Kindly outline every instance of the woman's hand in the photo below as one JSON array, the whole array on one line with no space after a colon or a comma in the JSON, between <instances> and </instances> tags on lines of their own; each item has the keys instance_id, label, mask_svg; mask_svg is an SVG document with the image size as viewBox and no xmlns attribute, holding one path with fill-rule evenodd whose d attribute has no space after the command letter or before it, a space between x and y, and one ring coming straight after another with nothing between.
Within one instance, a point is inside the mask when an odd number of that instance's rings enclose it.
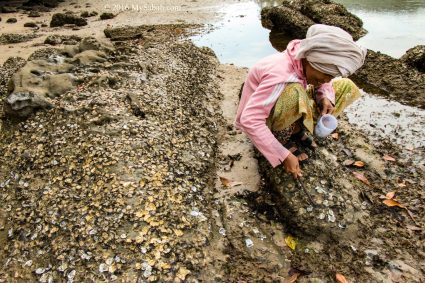
<instances>
[{"instance_id":1,"label":"woman's hand","mask_svg":"<svg viewBox=\"0 0 425 283\"><path fill-rule=\"evenodd\" d=\"M333 112L334 108L334 107L331 102L328 98L324 97L319 102L320 115L331 114Z\"/></svg>"},{"instance_id":2,"label":"woman's hand","mask_svg":"<svg viewBox=\"0 0 425 283\"><path fill-rule=\"evenodd\" d=\"M302 173L299 165L299 161L297 157L291 153L286 157L286 158L283 163L284 168L286 172L291 174L295 179L302 176Z\"/></svg>"}]
</instances>

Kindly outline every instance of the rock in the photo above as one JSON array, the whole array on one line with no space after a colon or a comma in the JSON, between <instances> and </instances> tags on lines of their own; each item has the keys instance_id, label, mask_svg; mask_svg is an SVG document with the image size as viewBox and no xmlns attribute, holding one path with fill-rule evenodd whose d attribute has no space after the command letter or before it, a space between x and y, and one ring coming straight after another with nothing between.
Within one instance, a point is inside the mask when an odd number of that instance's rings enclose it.
<instances>
[{"instance_id":1,"label":"rock","mask_svg":"<svg viewBox=\"0 0 425 283\"><path fill-rule=\"evenodd\" d=\"M82 12L80 16L85 18L92 17L97 15L99 14L95 11L90 12L86 11Z\"/></svg>"},{"instance_id":2,"label":"rock","mask_svg":"<svg viewBox=\"0 0 425 283\"><path fill-rule=\"evenodd\" d=\"M31 6L29 7L36 6L42 6L50 8L54 8L57 7L60 2L64 2L64 0L28 0L22 5L25 6Z\"/></svg>"},{"instance_id":3,"label":"rock","mask_svg":"<svg viewBox=\"0 0 425 283\"><path fill-rule=\"evenodd\" d=\"M30 11L30 14L29 12L28 17L39 17L42 15L37 11Z\"/></svg>"},{"instance_id":4,"label":"rock","mask_svg":"<svg viewBox=\"0 0 425 283\"><path fill-rule=\"evenodd\" d=\"M69 45L74 45L79 43L82 39L81 37L74 35L61 35L53 34L55 35L51 35L47 36L44 42L45 44L54 45L62 44Z\"/></svg>"},{"instance_id":5,"label":"rock","mask_svg":"<svg viewBox=\"0 0 425 283\"><path fill-rule=\"evenodd\" d=\"M4 63L2 67L0 69L0 98L3 98L8 93L8 89L9 81L14 73L16 72L22 67L26 64L26 60L20 57L9 57Z\"/></svg>"},{"instance_id":6,"label":"rock","mask_svg":"<svg viewBox=\"0 0 425 283\"><path fill-rule=\"evenodd\" d=\"M276 6L278 7L266 8L262 9L261 14L261 20L263 27L272 30L283 30L290 35L299 38L304 38L307 30L312 24L316 23L308 17L304 15L299 11L283 6Z\"/></svg>"},{"instance_id":7,"label":"rock","mask_svg":"<svg viewBox=\"0 0 425 283\"><path fill-rule=\"evenodd\" d=\"M24 24L24 27L29 27L33 28L38 27L36 23L32 22L28 22Z\"/></svg>"},{"instance_id":8,"label":"rock","mask_svg":"<svg viewBox=\"0 0 425 283\"><path fill-rule=\"evenodd\" d=\"M295 1L284 0L281 6L263 8L261 12L261 19L263 27L284 32L288 35L298 38L304 38L308 27L315 23L318 23L337 26L349 32L353 37L356 40L365 35L366 31L363 27L362 21L356 16L350 13L343 5L327 0L293 0Z\"/></svg>"},{"instance_id":9,"label":"rock","mask_svg":"<svg viewBox=\"0 0 425 283\"><path fill-rule=\"evenodd\" d=\"M15 18L11 18L7 19L6 23L17 23L17 19Z\"/></svg>"},{"instance_id":10,"label":"rock","mask_svg":"<svg viewBox=\"0 0 425 283\"><path fill-rule=\"evenodd\" d=\"M304 165L303 171L308 172L308 176L302 179L299 185L288 175L280 168L273 169L265 158L259 155L259 168L269 181L267 185L269 189L273 190L276 195L277 207L281 216L289 227L291 233L303 237L308 236L314 239L319 232L332 238L343 238L357 237L356 233L346 231L356 231L358 221L364 221L365 215L359 205L353 205L347 202L348 199L353 203L363 203L359 196L363 186L350 176L352 184L349 188L343 186L344 172L341 167L335 166L335 159L325 150L317 150L309 163ZM319 181L323 180L332 180L323 184ZM334 203L339 199L343 199L338 204Z\"/></svg>"},{"instance_id":11,"label":"rock","mask_svg":"<svg viewBox=\"0 0 425 283\"><path fill-rule=\"evenodd\" d=\"M33 39L39 36L40 35L34 34L18 34L8 33L4 33L0 35L0 44L8 44L19 43L32 40Z\"/></svg>"},{"instance_id":12,"label":"rock","mask_svg":"<svg viewBox=\"0 0 425 283\"><path fill-rule=\"evenodd\" d=\"M81 13L80 16L81 17L87 18L91 16L90 15L88 11L85 11Z\"/></svg>"},{"instance_id":13,"label":"rock","mask_svg":"<svg viewBox=\"0 0 425 283\"><path fill-rule=\"evenodd\" d=\"M67 14L61 13L57 13L52 16L52 19L50 23L50 27L56 27L63 26L67 24L73 24L77 26L83 26L87 25L87 20L81 17L71 14L65 13Z\"/></svg>"},{"instance_id":14,"label":"rock","mask_svg":"<svg viewBox=\"0 0 425 283\"><path fill-rule=\"evenodd\" d=\"M364 65L350 77L358 85L368 92L381 95L388 98L410 105L419 107L425 110L425 101L422 96L425 92L425 74L410 66L405 64L406 56L403 60L394 58L384 54L370 50L368 52Z\"/></svg>"},{"instance_id":15,"label":"rock","mask_svg":"<svg viewBox=\"0 0 425 283\"><path fill-rule=\"evenodd\" d=\"M421 72L425 72L425 45L419 45L410 49L400 58L402 61L410 66L415 68Z\"/></svg>"},{"instance_id":16,"label":"rock","mask_svg":"<svg viewBox=\"0 0 425 283\"><path fill-rule=\"evenodd\" d=\"M63 50L49 47L50 48L42 48L37 50L29 56L28 61L39 60L45 60L49 62L54 63L64 62L65 57L66 56L62 54Z\"/></svg>"},{"instance_id":17,"label":"rock","mask_svg":"<svg viewBox=\"0 0 425 283\"><path fill-rule=\"evenodd\" d=\"M127 26L115 28L108 28L104 30L105 36L113 41L136 39L143 38L150 35L154 33L155 29L164 27L166 25L154 25L156 26L148 25L141 25L139 26ZM169 27L179 26L179 30L187 27L196 27L196 25L182 24L176 25L170 24Z\"/></svg>"},{"instance_id":18,"label":"rock","mask_svg":"<svg viewBox=\"0 0 425 283\"><path fill-rule=\"evenodd\" d=\"M16 13L18 10L17 11L16 7L6 6L1 6L0 8L0 12L3 13Z\"/></svg>"},{"instance_id":19,"label":"rock","mask_svg":"<svg viewBox=\"0 0 425 283\"><path fill-rule=\"evenodd\" d=\"M146 31L147 30L142 28L136 27L128 26L126 27L112 28L108 28L104 30L104 33L106 37L111 39L112 41L121 40L127 40L132 39L143 38L143 35Z\"/></svg>"},{"instance_id":20,"label":"rock","mask_svg":"<svg viewBox=\"0 0 425 283\"><path fill-rule=\"evenodd\" d=\"M100 17L101 20L105 20L114 18L116 15L112 13L108 12L105 12L101 14Z\"/></svg>"},{"instance_id":21,"label":"rock","mask_svg":"<svg viewBox=\"0 0 425 283\"><path fill-rule=\"evenodd\" d=\"M67 54L72 58L67 58L61 55L65 50L50 49L40 50L37 54L31 54L30 59L12 78L9 85L9 94L5 101L5 113L12 116L26 117L39 109L48 108L53 107L52 100L66 93L74 88L77 81L76 76L73 72L77 66L84 66L106 62L106 53L100 50L111 50L99 43L93 38L87 38L82 40L78 46L73 46L75 49L72 54Z\"/></svg>"},{"instance_id":22,"label":"rock","mask_svg":"<svg viewBox=\"0 0 425 283\"><path fill-rule=\"evenodd\" d=\"M8 96L5 101L6 103L5 113L19 116L20 117L27 117L37 109L44 108L51 108L52 104L47 100L39 94L30 92L15 92Z\"/></svg>"}]
</instances>

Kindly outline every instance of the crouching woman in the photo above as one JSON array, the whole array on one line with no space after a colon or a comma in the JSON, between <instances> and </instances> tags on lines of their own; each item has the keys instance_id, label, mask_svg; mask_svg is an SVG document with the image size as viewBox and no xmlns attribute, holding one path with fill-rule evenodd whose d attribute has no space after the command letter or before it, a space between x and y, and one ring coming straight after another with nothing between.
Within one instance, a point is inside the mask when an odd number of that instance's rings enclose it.
<instances>
[{"instance_id":1,"label":"crouching woman","mask_svg":"<svg viewBox=\"0 0 425 283\"><path fill-rule=\"evenodd\" d=\"M262 59L251 68L244 83L235 122L236 128L246 133L254 145L265 157L274 168L282 163L285 171L293 175L294 179L302 175L298 158L283 146L291 136L297 138L305 145L312 147L316 146L311 135L315 124L320 115L329 114L337 116L350 104L361 96L361 91L352 81L346 78L363 65L367 50L356 43L348 33L337 27L318 24L309 27L305 40L292 40L288 45L286 50L269 56Z\"/></svg>"}]
</instances>

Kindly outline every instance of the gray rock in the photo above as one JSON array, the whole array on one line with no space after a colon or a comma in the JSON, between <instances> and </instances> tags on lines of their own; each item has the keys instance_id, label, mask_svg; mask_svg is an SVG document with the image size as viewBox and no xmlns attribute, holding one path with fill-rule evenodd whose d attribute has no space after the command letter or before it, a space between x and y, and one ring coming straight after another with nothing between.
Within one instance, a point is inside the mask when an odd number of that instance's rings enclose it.
<instances>
[{"instance_id":1,"label":"gray rock","mask_svg":"<svg viewBox=\"0 0 425 283\"><path fill-rule=\"evenodd\" d=\"M277 6L279 7L268 8L264 8L261 12L261 19L263 27L272 30L284 30L287 34L295 37L304 38L307 30L310 26L314 24L314 21L304 15L299 11L283 6Z\"/></svg>"},{"instance_id":2,"label":"gray rock","mask_svg":"<svg viewBox=\"0 0 425 283\"><path fill-rule=\"evenodd\" d=\"M30 11L30 14L29 12L28 17L39 17L42 15L37 11Z\"/></svg>"},{"instance_id":3,"label":"gray rock","mask_svg":"<svg viewBox=\"0 0 425 283\"><path fill-rule=\"evenodd\" d=\"M56 27L63 26L67 24L73 24L77 26L83 26L87 25L87 20L81 17L69 13L63 14L65 13L57 13L52 16L52 19L50 23L50 27Z\"/></svg>"},{"instance_id":4,"label":"gray rock","mask_svg":"<svg viewBox=\"0 0 425 283\"><path fill-rule=\"evenodd\" d=\"M175 25L173 24L166 25L158 25L154 26L150 25L130 26L127 26L115 28L108 28L103 31L106 37L111 39L112 41L127 40L143 38L153 34L156 28L161 28L166 26L170 29L177 26L181 29L190 28L194 28L196 25L182 24Z\"/></svg>"},{"instance_id":5,"label":"gray rock","mask_svg":"<svg viewBox=\"0 0 425 283\"><path fill-rule=\"evenodd\" d=\"M0 7L0 12L3 13L16 13L17 11L16 7L7 6L4 6Z\"/></svg>"},{"instance_id":6,"label":"gray rock","mask_svg":"<svg viewBox=\"0 0 425 283\"><path fill-rule=\"evenodd\" d=\"M82 39L81 37L74 35L69 36L67 35L59 35L53 34L55 35L51 35L47 36L44 42L45 44L54 45L62 44L69 45L74 45L79 43Z\"/></svg>"},{"instance_id":7,"label":"gray rock","mask_svg":"<svg viewBox=\"0 0 425 283\"><path fill-rule=\"evenodd\" d=\"M7 19L6 23L17 23L17 19L15 18L11 18Z\"/></svg>"},{"instance_id":8,"label":"gray rock","mask_svg":"<svg viewBox=\"0 0 425 283\"><path fill-rule=\"evenodd\" d=\"M27 117L36 110L41 109L54 107L52 101L66 93L74 88L78 81L75 72L76 68L86 65L97 64L103 64L106 60L106 54L102 51L108 48L97 42L94 38L86 38L77 46L73 46L74 50L72 54L67 54L72 58L67 58L61 55L66 50L47 49L39 55L31 55L28 62L16 73L12 77L9 84L8 89L9 94L5 100L5 114L12 116Z\"/></svg>"},{"instance_id":9,"label":"gray rock","mask_svg":"<svg viewBox=\"0 0 425 283\"><path fill-rule=\"evenodd\" d=\"M13 74L26 64L26 60L20 57L9 57L4 63L2 67L0 69L0 97L4 97L8 92L8 85L11 78Z\"/></svg>"},{"instance_id":10,"label":"gray rock","mask_svg":"<svg viewBox=\"0 0 425 283\"><path fill-rule=\"evenodd\" d=\"M97 15L99 14L95 11L90 12L86 11L85 11L81 13L80 16L85 18L92 17Z\"/></svg>"},{"instance_id":11,"label":"gray rock","mask_svg":"<svg viewBox=\"0 0 425 283\"><path fill-rule=\"evenodd\" d=\"M316 150L314 158L304 165L303 171L308 173L308 177L303 178L300 182L304 189L303 189L286 173L280 167L272 168L266 159L256 151L259 158L259 165L260 171L269 181L267 187L272 190L276 197L277 207L279 213L286 223L293 234L314 239L319 234L325 234L336 238L343 237L347 238L359 236L352 232L348 233L346 231L356 231L357 223L367 216L358 208L353 207L344 200L354 199L360 202L359 192L361 192L363 185L358 182L352 177L353 188L349 190L343 186L341 180L344 173L343 169L339 167L335 167L332 157L326 150ZM339 195L344 201L339 205L329 205L328 198L332 195ZM331 180L330 185L322 186L319 193L316 189L317 185L324 177L322 176L326 176L326 180ZM342 222L346 223L346 226L342 228L337 225Z\"/></svg>"},{"instance_id":12,"label":"gray rock","mask_svg":"<svg viewBox=\"0 0 425 283\"><path fill-rule=\"evenodd\" d=\"M33 28L38 27L36 23L32 22L28 22L24 24L24 27L29 27Z\"/></svg>"},{"instance_id":13,"label":"gray rock","mask_svg":"<svg viewBox=\"0 0 425 283\"><path fill-rule=\"evenodd\" d=\"M59 2L63 2L63 0L28 0L22 5L31 7L33 6L44 7L42 6L49 8L54 8L58 6Z\"/></svg>"},{"instance_id":14,"label":"gray rock","mask_svg":"<svg viewBox=\"0 0 425 283\"><path fill-rule=\"evenodd\" d=\"M40 35L34 34L18 34L8 33L4 33L0 35L0 44L9 44L18 43L22 42L29 41L39 36Z\"/></svg>"},{"instance_id":15,"label":"gray rock","mask_svg":"<svg viewBox=\"0 0 425 283\"><path fill-rule=\"evenodd\" d=\"M111 19L115 17L116 15L112 13L106 12L104 14L103 12L100 16L100 19L103 20Z\"/></svg>"},{"instance_id":16,"label":"gray rock","mask_svg":"<svg viewBox=\"0 0 425 283\"><path fill-rule=\"evenodd\" d=\"M405 61L391 57L387 55L369 50L364 64L356 73L351 76L351 79L368 92L378 94L391 99L410 105L419 107L425 110L425 101L422 96L425 92L425 74L406 64ZM406 60L407 56L403 59Z\"/></svg>"},{"instance_id":17,"label":"gray rock","mask_svg":"<svg viewBox=\"0 0 425 283\"><path fill-rule=\"evenodd\" d=\"M412 48L407 51L406 52L401 58L402 61L410 66L415 68L421 72L425 72L425 45L419 45L417 46Z\"/></svg>"},{"instance_id":18,"label":"gray rock","mask_svg":"<svg viewBox=\"0 0 425 283\"><path fill-rule=\"evenodd\" d=\"M363 27L362 21L356 16L350 13L343 5L327 0L306 0L308 1L296 0L292 1L284 0L281 6L271 7L267 7L262 10L261 15L262 25L266 28L285 32L287 35L299 38L304 38L308 27L315 23L318 23L337 26L349 32L353 37L356 40L365 35L366 31Z\"/></svg>"}]
</instances>

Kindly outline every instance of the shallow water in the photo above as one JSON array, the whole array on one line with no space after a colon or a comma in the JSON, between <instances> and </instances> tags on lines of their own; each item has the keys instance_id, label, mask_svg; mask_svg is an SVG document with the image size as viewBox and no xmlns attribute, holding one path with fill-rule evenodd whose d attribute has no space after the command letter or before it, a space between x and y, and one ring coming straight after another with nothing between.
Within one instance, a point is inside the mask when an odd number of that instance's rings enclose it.
<instances>
[{"instance_id":1,"label":"shallow water","mask_svg":"<svg viewBox=\"0 0 425 283\"><path fill-rule=\"evenodd\" d=\"M390 0L367 0L359 1L337 0L337 2L344 4L348 10L360 17L364 23L364 27L368 30L368 34L362 38L358 42L368 48L376 51L380 51L394 57L399 57L404 54L406 50L420 44L425 44L425 0L410 0L406 1ZM197 45L211 47L216 53L222 63L233 63L239 66L251 67L257 60L276 52L268 38L279 38L280 34L270 34L270 31L261 26L260 13L262 7L278 5L279 1L248 1L239 3L226 5L218 11L223 14L223 20L213 24L213 31L192 38ZM279 45L284 47L286 42L284 39Z\"/></svg>"},{"instance_id":2,"label":"shallow water","mask_svg":"<svg viewBox=\"0 0 425 283\"><path fill-rule=\"evenodd\" d=\"M207 46L213 49L218 57L221 63L233 63L236 65L250 67L258 60L277 51L270 45L269 36L269 31L261 26L260 17L260 6L254 1L246 2L226 5L218 11L224 15L222 20L217 23L213 24L213 29L211 32L192 37L192 41L199 46Z\"/></svg>"},{"instance_id":3,"label":"shallow water","mask_svg":"<svg viewBox=\"0 0 425 283\"><path fill-rule=\"evenodd\" d=\"M380 51L396 58L400 57L410 48L420 44L425 44L425 0L364 0L360 1L344 0L334 0L344 5L348 10L362 19L364 24L364 27L369 33L357 41L361 44L368 48L376 51Z\"/></svg>"}]
</instances>

